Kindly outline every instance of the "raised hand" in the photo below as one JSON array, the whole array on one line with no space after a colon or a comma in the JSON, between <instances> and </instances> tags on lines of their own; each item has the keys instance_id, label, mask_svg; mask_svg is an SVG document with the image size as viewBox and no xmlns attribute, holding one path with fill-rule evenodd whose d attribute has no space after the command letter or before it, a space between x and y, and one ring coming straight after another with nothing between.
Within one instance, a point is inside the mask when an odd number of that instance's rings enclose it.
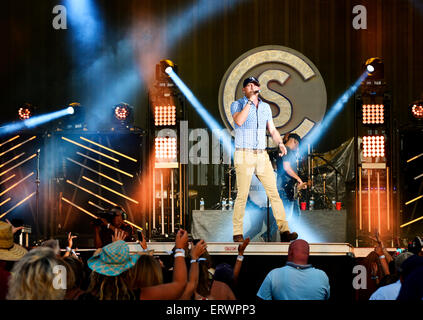
<instances>
[{"instance_id":1,"label":"raised hand","mask_svg":"<svg viewBox=\"0 0 423 320\"><path fill-rule=\"evenodd\" d=\"M180 229L177 234L176 236L175 243L175 247L178 249L182 249L186 248L188 241L188 232L182 229Z\"/></svg>"},{"instance_id":2,"label":"raised hand","mask_svg":"<svg viewBox=\"0 0 423 320\"><path fill-rule=\"evenodd\" d=\"M73 236L72 237L71 232L69 232L68 237L68 247L71 248L72 248L73 244L73 239L76 238L77 238L77 236Z\"/></svg>"},{"instance_id":3,"label":"raised hand","mask_svg":"<svg viewBox=\"0 0 423 320\"><path fill-rule=\"evenodd\" d=\"M18 231L24 228L23 226L19 227L14 227L8 219L6 219L6 221L10 226L11 224L12 229L12 233L14 234Z\"/></svg>"},{"instance_id":4,"label":"raised hand","mask_svg":"<svg viewBox=\"0 0 423 320\"><path fill-rule=\"evenodd\" d=\"M207 247L207 243L203 240L201 240L194 246L192 246L191 253L191 258L195 260L196 260L205 252L206 252Z\"/></svg>"},{"instance_id":5,"label":"raised hand","mask_svg":"<svg viewBox=\"0 0 423 320\"><path fill-rule=\"evenodd\" d=\"M113 242L121 240L124 240L125 239L127 234L122 230L116 228L113 237L112 235L112 240Z\"/></svg>"},{"instance_id":6,"label":"raised hand","mask_svg":"<svg viewBox=\"0 0 423 320\"><path fill-rule=\"evenodd\" d=\"M238 246L238 251L239 255L243 255L245 250L248 245L250 241L250 238L249 237L247 238L243 241L243 243Z\"/></svg>"}]
</instances>

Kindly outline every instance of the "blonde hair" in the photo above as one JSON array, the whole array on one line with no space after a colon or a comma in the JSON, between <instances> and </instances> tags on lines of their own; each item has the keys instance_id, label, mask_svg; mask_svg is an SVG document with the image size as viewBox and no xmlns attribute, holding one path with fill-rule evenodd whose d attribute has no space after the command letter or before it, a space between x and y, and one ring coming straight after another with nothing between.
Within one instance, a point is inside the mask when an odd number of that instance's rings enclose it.
<instances>
[{"instance_id":1,"label":"blonde hair","mask_svg":"<svg viewBox=\"0 0 423 320\"><path fill-rule=\"evenodd\" d=\"M132 289L138 289L146 287L154 286L163 283L163 273L160 264L157 259L150 255L141 255L134 267L129 270L128 275L129 284Z\"/></svg>"},{"instance_id":2,"label":"blonde hair","mask_svg":"<svg viewBox=\"0 0 423 320\"><path fill-rule=\"evenodd\" d=\"M53 285L53 281L56 275L53 272L53 268L58 265L62 264L60 259L57 258L53 249L45 247L39 247L30 251L14 265L11 272L11 276L9 282L9 289L7 297L8 300L63 300L66 291L62 289L55 289Z\"/></svg>"},{"instance_id":3,"label":"blonde hair","mask_svg":"<svg viewBox=\"0 0 423 320\"><path fill-rule=\"evenodd\" d=\"M92 270L90 277L90 283L87 292L96 297L100 300L131 300L135 299L133 292L129 288L127 284L127 271L117 276L108 276L100 274Z\"/></svg>"}]
</instances>

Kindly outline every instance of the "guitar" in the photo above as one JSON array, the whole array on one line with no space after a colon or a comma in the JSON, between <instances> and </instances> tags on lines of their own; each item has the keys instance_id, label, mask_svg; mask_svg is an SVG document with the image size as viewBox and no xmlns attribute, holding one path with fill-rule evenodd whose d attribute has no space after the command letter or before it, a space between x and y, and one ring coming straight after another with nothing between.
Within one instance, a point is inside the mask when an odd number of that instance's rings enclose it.
<instances>
[{"instance_id":1,"label":"guitar","mask_svg":"<svg viewBox=\"0 0 423 320\"><path fill-rule=\"evenodd\" d=\"M307 187L311 185L311 181L304 182L300 184L295 179L291 178L283 187L288 198L288 200L293 201L298 199L300 194L302 190L306 189Z\"/></svg>"}]
</instances>

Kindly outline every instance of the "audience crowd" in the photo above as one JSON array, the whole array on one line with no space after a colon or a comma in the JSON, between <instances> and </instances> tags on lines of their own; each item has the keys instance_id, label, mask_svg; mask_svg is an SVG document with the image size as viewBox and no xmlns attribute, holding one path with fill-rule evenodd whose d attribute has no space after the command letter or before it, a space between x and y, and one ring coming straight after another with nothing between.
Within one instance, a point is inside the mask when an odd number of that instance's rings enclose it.
<instances>
[{"instance_id":1,"label":"audience crowd","mask_svg":"<svg viewBox=\"0 0 423 320\"><path fill-rule=\"evenodd\" d=\"M207 243L201 239L190 244L187 231L179 230L176 236L170 267L166 265L148 249L145 237L139 243L143 250L132 253L126 241L128 234L116 227L111 242L96 250L87 261L83 261L73 247L74 235L68 234L66 253L62 254L57 240L48 240L30 250L14 243L14 234L21 228L16 228L8 221L4 222L0 221L0 300L173 300L235 300L245 251L250 241L247 237L238 247L238 255L233 266L227 263L214 264L207 250ZM368 273L366 286L359 299L382 300L423 300L423 267L422 240L417 237L407 251L393 254L388 253L382 242L377 240L378 245L365 259L364 264ZM314 267L309 262L309 243L300 239L290 242L286 264L270 271L263 280L257 293L257 299L270 300L326 300L330 298L330 282L325 272Z\"/></svg>"}]
</instances>

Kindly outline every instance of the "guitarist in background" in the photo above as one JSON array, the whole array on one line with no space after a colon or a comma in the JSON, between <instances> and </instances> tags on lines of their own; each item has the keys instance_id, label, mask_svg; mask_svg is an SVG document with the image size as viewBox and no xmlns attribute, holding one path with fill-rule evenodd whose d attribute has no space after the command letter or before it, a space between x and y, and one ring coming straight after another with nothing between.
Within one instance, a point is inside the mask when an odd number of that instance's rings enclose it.
<instances>
[{"instance_id":1,"label":"guitarist in background","mask_svg":"<svg viewBox=\"0 0 423 320\"><path fill-rule=\"evenodd\" d=\"M286 209L288 215L292 214L298 218L300 211L296 193L300 190L307 188L307 183L304 183L297 173L297 159L296 154L301 142L301 137L295 133L291 133L284 138L284 141L287 151L286 155L278 158L276 162L278 176L277 183L279 194L283 202L283 204Z\"/></svg>"}]
</instances>

